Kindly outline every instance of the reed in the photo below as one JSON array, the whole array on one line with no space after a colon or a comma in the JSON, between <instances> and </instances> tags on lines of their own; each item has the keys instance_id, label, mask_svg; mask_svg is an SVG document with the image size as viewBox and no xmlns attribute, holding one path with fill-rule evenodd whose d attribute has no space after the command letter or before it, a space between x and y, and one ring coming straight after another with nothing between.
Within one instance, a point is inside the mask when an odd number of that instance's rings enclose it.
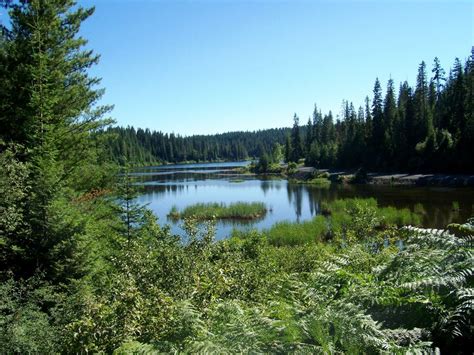
<instances>
[{"instance_id":1,"label":"reed","mask_svg":"<svg viewBox=\"0 0 474 355\"><path fill-rule=\"evenodd\" d=\"M168 217L175 219L194 218L198 220L223 219L256 219L261 218L266 214L267 209L264 203L258 202L254 202L250 203L246 202L236 202L228 205L221 203L199 203L186 207L184 210L180 211L174 206L169 212Z\"/></svg>"}]
</instances>

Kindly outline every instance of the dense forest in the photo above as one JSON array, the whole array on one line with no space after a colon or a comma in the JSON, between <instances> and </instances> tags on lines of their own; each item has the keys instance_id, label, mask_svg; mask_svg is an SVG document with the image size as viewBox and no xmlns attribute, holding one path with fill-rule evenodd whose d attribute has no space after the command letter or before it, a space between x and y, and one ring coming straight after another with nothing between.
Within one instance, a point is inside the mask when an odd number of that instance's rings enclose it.
<instances>
[{"instance_id":1,"label":"dense forest","mask_svg":"<svg viewBox=\"0 0 474 355\"><path fill-rule=\"evenodd\" d=\"M474 47L470 56L464 64L457 58L447 77L438 59L434 59L431 79L428 75L425 61L419 65L415 88L411 87L406 81L400 84L397 95L393 79L388 81L384 97L379 79L375 81L372 101L366 96L365 105L355 109L352 102L344 101L341 119L334 124L331 114L323 116L315 107L313 117L308 122L303 148L297 146L297 141L292 148L304 153L298 156L305 156L307 165L327 167L335 166L344 168L365 167L369 169L408 171L457 172L473 172L474 162ZM295 116L294 134L298 134L298 120Z\"/></svg>"},{"instance_id":2,"label":"dense forest","mask_svg":"<svg viewBox=\"0 0 474 355\"><path fill-rule=\"evenodd\" d=\"M238 161L258 157L266 152L272 152L276 143L282 145L290 131L288 128L270 129L253 132L235 132L212 135L198 135L187 137L142 129L136 129L132 127L110 127L105 131L108 138L107 145L107 151L113 160L120 164L127 162L143 164L150 163L174 163L192 161L196 162L209 161Z\"/></svg>"},{"instance_id":3,"label":"dense forest","mask_svg":"<svg viewBox=\"0 0 474 355\"><path fill-rule=\"evenodd\" d=\"M71 0L4 1L10 15L0 35L0 352L8 354L39 353L292 353L393 353L422 352L471 353L473 348L474 268L472 255L474 220L441 231L402 227L418 223L414 211L379 207L375 200L343 200L323 206L326 214L301 224L282 223L262 232L252 231L234 235L222 241L214 241L214 221L198 224L192 218L184 221L185 239L172 234L167 226L160 225L150 210L136 204L133 176L109 159L110 137L103 134L113 122L105 117L112 107L97 105L104 91L98 88L100 80L89 75L89 69L98 63L98 56L86 47L87 41L80 36L81 23L94 13ZM467 144L464 132L450 131L454 115L451 120L418 133L414 142L428 132L434 132L420 151L429 147L429 139L452 136L452 149L459 151ZM303 152L293 148L288 159L297 159ZM289 146L299 141L299 134L284 142ZM470 122L467 116L456 116L454 122ZM366 121L375 124L379 117Z\"/></svg>"},{"instance_id":4,"label":"dense forest","mask_svg":"<svg viewBox=\"0 0 474 355\"><path fill-rule=\"evenodd\" d=\"M293 129L272 129L255 132L238 132L215 135L183 137L178 135L133 128L109 128L107 132L115 134L120 139L111 139L108 144L108 150L111 157L120 164L129 161L137 163L236 160L262 157L266 153L271 154L276 144L286 146L286 160L296 161L306 157L306 165L323 168L361 168L389 171L432 172L474 172L474 49L470 57L463 63L457 57L447 76L438 58L434 59L430 77L425 61L419 65L415 88L405 81L399 85L398 93L393 79L388 80L384 96L380 81L376 79L373 90L373 98L366 97L364 105L356 108L352 102L343 101L341 114L335 119L331 112L323 115L316 105L312 116L300 127L300 118L295 114Z\"/></svg>"}]
</instances>

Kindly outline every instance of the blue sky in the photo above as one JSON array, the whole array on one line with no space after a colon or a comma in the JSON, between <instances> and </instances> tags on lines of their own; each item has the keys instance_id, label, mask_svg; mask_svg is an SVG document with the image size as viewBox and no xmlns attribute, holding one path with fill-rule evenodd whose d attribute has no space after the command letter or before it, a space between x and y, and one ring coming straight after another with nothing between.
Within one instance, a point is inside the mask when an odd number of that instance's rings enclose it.
<instances>
[{"instance_id":1,"label":"blue sky","mask_svg":"<svg viewBox=\"0 0 474 355\"><path fill-rule=\"evenodd\" d=\"M120 125L130 125L186 135L290 126L295 111L305 123L315 103L325 112L329 110L339 114L342 99L352 100L357 107L372 90L375 77L379 77L384 87L390 75L397 83L404 80L414 83L418 64L424 59L431 68L433 57L438 56L444 68L451 66L455 57L467 58L474 41L473 6L471 1L331 1L211 0L177 1L87 0L79 3L96 6L96 13L83 25L82 35L89 40L88 46L101 55L101 63L91 72L103 78L102 84L107 90L102 102L116 105L112 115Z\"/></svg>"}]
</instances>

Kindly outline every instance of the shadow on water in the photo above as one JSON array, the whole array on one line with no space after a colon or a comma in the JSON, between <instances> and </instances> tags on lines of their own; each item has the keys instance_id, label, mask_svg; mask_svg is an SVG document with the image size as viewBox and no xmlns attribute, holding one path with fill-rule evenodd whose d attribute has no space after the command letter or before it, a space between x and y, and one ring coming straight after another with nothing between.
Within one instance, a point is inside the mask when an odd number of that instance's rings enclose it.
<instances>
[{"instance_id":1,"label":"shadow on water","mask_svg":"<svg viewBox=\"0 0 474 355\"><path fill-rule=\"evenodd\" d=\"M246 163L215 163L143 168L135 171L135 182L142 187L142 193L138 201L149 205L162 223L170 223L173 233L182 234L179 222L168 221L167 215L173 206L182 209L189 205L202 202L217 202L230 203L239 201L252 202L265 202L269 211L263 219L254 221L221 221L217 223L217 238L223 238L231 234L234 228L243 230L255 228L260 229L268 228L282 220L299 222L310 219L320 213L322 201L332 201L336 199L358 197L363 198L374 197L381 206L392 206L414 210L423 214L423 225L427 227L442 228L452 222L463 222L473 214L474 188L454 188L372 185L334 185L324 188L307 185L289 184L285 179L259 179L251 175L240 175L234 170Z\"/></svg>"}]
</instances>

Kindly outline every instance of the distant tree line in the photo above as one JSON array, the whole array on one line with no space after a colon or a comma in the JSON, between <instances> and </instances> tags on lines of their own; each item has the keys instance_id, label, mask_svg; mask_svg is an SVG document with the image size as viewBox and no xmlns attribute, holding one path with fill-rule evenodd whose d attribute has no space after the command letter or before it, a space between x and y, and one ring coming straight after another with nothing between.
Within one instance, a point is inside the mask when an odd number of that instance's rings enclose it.
<instances>
[{"instance_id":1,"label":"distant tree line","mask_svg":"<svg viewBox=\"0 0 474 355\"><path fill-rule=\"evenodd\" d=\"M290 132L288 128L269 129L251 132L235 132L212 135L197 135L185 137L173 133L168 134L147 129L136 129L132 127L114 127L107 130L107 150L112 159L122 165L125 161L142 164L159 162L166 163L174 163L190 161L214 161L225 160L229 161L242 160L261 156L264 152L272 152L276 143L284 144L286 135Z\"/></svg>"},{"instance_id":2,"label":"distant tree line","mask_svg":"<svg viewBox=\"0 0 474 355\"><path fill-rule=\"evenodd\" d=\"M415 88L406 81L401 83L397 94L393 78L389 79L384 96L380 81L376 79L371 100L367 95L364 105L356 109L353 103L343 100L341 115L334 119L332 112L323 115L315 104L313 115L301 126L299 118L295 113L293 127L246 132L235 132L212 135L199 135L186 137L143 129L116 127L110 128L105 132L110 133L107 146L109 155L117 162L122 164L127 161L142 164L159 162L172 163L190 161L238 160L256 158L273 161L276 144L284 146L284 161L297 162L305 157L305 165L323 168L344 168L349 169L362 167L374 170L397 171L470 172L474 170L474 120L473 115L474 51L464 64L457 57L447 76L439 61L435 57L430 76L424 61L419 65Z\"/></svg>"},{"instance_id":3,"label":"distant tree line","mask_svg":"<svg viewBox=\"0 0 474 355\"><path fill-rule=\"evenodd\" d=\"M309 118L303 134L299 128L299 119L295 114L293 130L286 143L286 156L289 161L297 161L303 157L307 166L349 168L364 167L370 169L393 171L472 172L474 168L474 49L464 64L457 58L447 76L438 58L434 59L431 78L427 73L425 61L419 65L415 88L411 87L406 81L400 84L397 95L393 79L388 80L386 91L384 96L379 79L375 81L372 100L366 97L364 107L355 108L352 102L343 101L341 118L335 122L331 112L323 116L315 104L312 118Z\"/></svg>"}]
</instances>

